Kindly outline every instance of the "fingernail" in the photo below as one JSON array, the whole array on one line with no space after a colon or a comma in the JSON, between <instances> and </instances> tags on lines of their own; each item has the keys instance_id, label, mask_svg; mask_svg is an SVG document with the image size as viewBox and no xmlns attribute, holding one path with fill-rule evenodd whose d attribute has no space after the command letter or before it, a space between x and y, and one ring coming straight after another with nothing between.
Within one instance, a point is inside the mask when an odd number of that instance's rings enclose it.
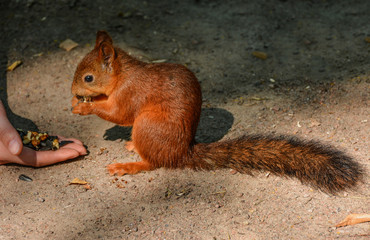
<instances>
[{"instance_id":1,"label":"fingernail","mask_svg":"<svg viewBox=\"0 0 370 240\"><path fill-rule=\"evenodd\" d=\"M15 155L18 154L19 150L20 150L20 146L17 140L11 140L9 144L9 151L13 154Z\"/></svg>"}]
</instances>

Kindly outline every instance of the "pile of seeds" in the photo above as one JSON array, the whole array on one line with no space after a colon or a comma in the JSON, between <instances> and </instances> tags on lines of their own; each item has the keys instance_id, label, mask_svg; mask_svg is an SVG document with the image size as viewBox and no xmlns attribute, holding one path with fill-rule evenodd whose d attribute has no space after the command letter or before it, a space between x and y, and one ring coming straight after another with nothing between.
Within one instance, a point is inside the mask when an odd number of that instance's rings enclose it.
<instances>
[{"instance_id":1,"label":"pile of seeds","mask_svg":"<svg viewBox=\"0 0 370 240\"><path fill-rule=\"evenodd\" d=\"M23 142L23 145L32 149L37 150L58 150L60 147L59 141L57 136L51 136L47 133L40 133L33 131L26 131L21 129L17 129L18 132Z\"/></svg>"},{"instance_id":2,"label":"pile of seeds","mask_svg":"<svg viewBox=\"0 0 370 240\"><path fill-rule=\"evenodd\" d=\"M77 96L77 97L80 103L81 102L85 102L83 103L92 102L92 97L86 96Z\"/></svg>"}]
</instances>

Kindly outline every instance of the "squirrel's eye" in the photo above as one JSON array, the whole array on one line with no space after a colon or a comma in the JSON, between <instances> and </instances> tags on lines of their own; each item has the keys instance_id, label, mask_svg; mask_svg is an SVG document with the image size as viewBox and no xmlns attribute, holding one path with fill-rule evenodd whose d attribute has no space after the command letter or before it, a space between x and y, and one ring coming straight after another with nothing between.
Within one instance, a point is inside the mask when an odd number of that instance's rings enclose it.
<instances>
[{"instance_id":1,"label":"squirrel's eye","mask_svg":"<svg viewBox=\"0 0 370 240\"><path fill-rule=\"evenodd\" d=\"M85 82L92 82L93 80L93 76L91 75L86 75L84 79Z\"/></svg>"}]
</instances>

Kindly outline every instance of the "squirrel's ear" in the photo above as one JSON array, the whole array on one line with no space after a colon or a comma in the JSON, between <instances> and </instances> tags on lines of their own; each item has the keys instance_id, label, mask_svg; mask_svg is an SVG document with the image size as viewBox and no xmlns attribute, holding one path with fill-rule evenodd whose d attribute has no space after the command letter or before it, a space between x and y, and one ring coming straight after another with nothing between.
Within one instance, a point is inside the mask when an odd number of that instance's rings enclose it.
<instances>
[{"instance_id":1,"label":"squirrel's ear","mask_svg":"<svg viewBox=\"0 0 370 240\"><path fill-rule=\"evenodd\" d=\"M99 31L97 32L95 48L97 48L104 42L106 42L112 45L113 43L112 39L106 31Z\"/></svg>"},{"instance_id":2,"label":"squirrel's ear","mask_svg":"<svg viewBox=\"0 0 370 240\"><path fill-rule=\"evenodd\" d=\"M111 43L104 42L100 44L99 55L100 58L102 59L105 66L106 67L109 69L111 67L111 63L112 63L116 56L116 54L113 45L109 44Z\"/></svg>"}]
</instances>

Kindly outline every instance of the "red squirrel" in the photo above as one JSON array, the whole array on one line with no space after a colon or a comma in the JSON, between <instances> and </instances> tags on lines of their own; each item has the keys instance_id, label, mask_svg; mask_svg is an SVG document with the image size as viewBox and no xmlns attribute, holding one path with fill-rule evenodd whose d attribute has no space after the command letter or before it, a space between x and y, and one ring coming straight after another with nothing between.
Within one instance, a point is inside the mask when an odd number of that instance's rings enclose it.
<instances>
[{"instance_id":1,"label":"red squirrel","mask_svg":"<svg viewBox=\"0 0 370 240\"><path fill-rule=\"evenodd\" d=\"M111 38L106 31L98 31L94 49L86 55L77 67L72 84L72 113L82 115L95 114L104 119L122 126L132 126L132 141L127 143L126 148L137 152L142 160L138 162L116 163L106 166L111 175L135 174L141 171L150 171L161 167L170 168L189 168L199 170L211 170L221 168L232 168L239 172L251 174L251 170L268 171L278 175L298 178L302 183L309 184L325 192L334 193L354 186L362 179L363 169L359 164L343 153L330 147L322 145L313 141L302 141L294 138L266 136L242 136L238 138L211 143L196 143L194 139L200 117L202 101L202 95L200 85L194 74L186 67L178 64L168 63L148 63L137 60L119 48L115 47Z\"/></svg>"}]
</instances>

